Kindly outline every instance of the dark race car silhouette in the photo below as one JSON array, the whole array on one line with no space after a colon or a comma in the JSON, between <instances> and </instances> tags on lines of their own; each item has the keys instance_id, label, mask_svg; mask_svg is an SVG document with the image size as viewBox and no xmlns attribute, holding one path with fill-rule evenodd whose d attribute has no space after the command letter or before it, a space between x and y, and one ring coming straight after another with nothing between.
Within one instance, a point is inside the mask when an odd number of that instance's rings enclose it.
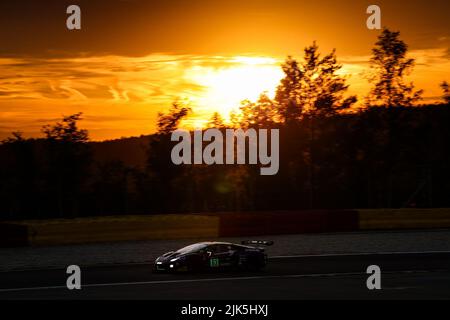
<instances>
[{"instance_id":1,"label":"dark race car silhouette","mask_svg":"<svg viewBox=\"0 0 450 320\"><path fill-rule=\"evenodd\" d=\"M259 271L267 265L267 256L263 247L272 245L273 241L250 241L242 241L242 244L236 244L225 242L204 242L196 243L175 251L168 252L157 258L154 267L154 272L172 272L185 271L189 272L223 270L226 269Z\"/></svg>"}]
</instances>

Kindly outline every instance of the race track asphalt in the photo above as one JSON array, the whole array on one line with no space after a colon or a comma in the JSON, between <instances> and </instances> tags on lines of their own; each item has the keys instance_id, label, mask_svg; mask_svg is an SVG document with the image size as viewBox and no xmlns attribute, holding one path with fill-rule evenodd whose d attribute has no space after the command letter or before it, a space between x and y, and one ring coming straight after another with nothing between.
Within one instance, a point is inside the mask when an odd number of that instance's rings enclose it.
<instances>
[{"instance_id":1,"label":"race track asphalt","mask_svg":"<svg viewBox=\"0 0 450 320\"><path fill-rule=\"evenodd\" d=\"M450 252L424 252L420 253L395 253L274 257L270 258L267 268L259 272L232 272L189 274L154 274L150 264L137 264L85 267L81 266L82 290L68 290L66 286L67 273L65 269L53 269L5 272L0 273L0 300L31 299L122 299L206 300L251 299L257 300L338 299L450 299ZM381 290L367 290L366 281L369 276L366 272L369 265L378 265L381 270Z\"/></svg>"}]
</instances>

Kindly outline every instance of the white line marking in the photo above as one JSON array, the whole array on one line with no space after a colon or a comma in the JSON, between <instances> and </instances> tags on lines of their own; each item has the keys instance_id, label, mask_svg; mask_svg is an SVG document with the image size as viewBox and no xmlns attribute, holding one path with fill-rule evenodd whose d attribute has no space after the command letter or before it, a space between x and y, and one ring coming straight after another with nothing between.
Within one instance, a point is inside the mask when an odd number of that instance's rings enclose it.
<instances>
[{"instance_id":1,"label":"white line marking","mask_svg":"<svg viewBox=\"0 0 450 320\"><path fill-rule=\"evenodd\" d=\"M422 251L414 252L378 252L356 253L339 253L321 254L299 255L294 255L274 256L267 257L270 259L287 259L291 258L314 257L331 257L354 256L359 256L382 255L402 255L425 254L450 254L450 251Z\"/></svg>"},{"instance_id":2,"label":"white line marking","mask_svg":"<svg viewBox=\"0 0 450 320\"><path fill-rule=\"evenodd\" d=\"M197 279L166 280L153 281L137 282L108 283L96 284L90 284L82 285L82 288L108 287L117 286L151 285L158 284L188 283L221 281L240 280L254 280L269 279L292 278L304 278L325 277L344 276L367 275L363 272L355 272L351 273L330 273L308 274L285 275L271 276L262 276L240 277L209 278ZM0 289L0 293L11 292L29 291L48 290L67 289L67 286L47 286L43 287L18 288L6 289ZM431 271L423 270L405 270L403 271L399 271L387 272L390 273L427 273Z\"/></svg>"},{"instance_id":3,"label":"white line marking","mask_svg":"<svg viewBox=\"0 0 450 320\"><path fill-rule=\"evenodd\" d=\"M415 286L413 287L384 287L381 289L386 290L407 290L421 288L416 286Z\"/></svg>"}]
</instances>

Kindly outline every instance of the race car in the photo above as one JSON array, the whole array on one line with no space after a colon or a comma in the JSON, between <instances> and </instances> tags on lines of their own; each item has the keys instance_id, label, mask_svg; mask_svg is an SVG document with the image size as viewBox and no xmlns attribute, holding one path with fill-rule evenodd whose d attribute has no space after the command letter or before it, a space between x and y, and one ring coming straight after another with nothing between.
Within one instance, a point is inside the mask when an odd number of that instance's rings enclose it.
<instances>
[{"instance_id":1,"label":"race car","mask_svg":"<svg viewBox=\"0 0 450 320\"><path fill-rule=\"evenodd\" d=\"M191 272L229 269L258 271L265 267L267 263L267 256L263 246L273 245L273 241L251 240L249 241L242 241L242 244L236 244L225 242L201 242L190 245L175 251L168 252L157 258L154 267L154 272L173 272L184 271Z\"/></svg>"}]
</instances>

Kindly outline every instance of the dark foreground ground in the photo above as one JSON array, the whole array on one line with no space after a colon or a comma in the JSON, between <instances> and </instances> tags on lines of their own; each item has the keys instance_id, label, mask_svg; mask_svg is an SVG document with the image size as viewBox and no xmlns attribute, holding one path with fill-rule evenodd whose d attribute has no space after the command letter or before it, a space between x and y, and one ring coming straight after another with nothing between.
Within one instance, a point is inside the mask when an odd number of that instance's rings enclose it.
<instances>
[{"instance_id":1,"label":"dark foreground ground","mask_svg":"<svg viewBox=\"0 0 450 320\"><path fill-rule=\"evenodd\" d=\"M65 286L67 276L64 269L4 272L0 274L0 299L168 299L172 300L195 299L331 299L450 299L450 252L435 253L357 254L349 255L332 255L271 258L266 270L258 273L238 272L199 274L153 274L149 264L120 265L104 267L82 267L82 290L69 291ZM378 265L381 269L382 274L381 278L382 290L376 291L369 291L366 286L367 275L366 270L369 265Z\"/></svg>"}]
</instances>

